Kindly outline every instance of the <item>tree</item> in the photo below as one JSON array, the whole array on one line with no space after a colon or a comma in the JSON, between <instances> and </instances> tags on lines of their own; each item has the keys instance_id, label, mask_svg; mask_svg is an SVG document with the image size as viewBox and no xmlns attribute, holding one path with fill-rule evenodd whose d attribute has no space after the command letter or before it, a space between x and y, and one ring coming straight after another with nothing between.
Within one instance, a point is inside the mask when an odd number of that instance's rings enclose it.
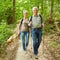
<instances>
[{"instance_id":1,"label":"tree","mask_svg":"<svg viewBox=\"0 0 60 60\"><path fill-rule=\"evenodd\" d=\"M43 16L43 0L41 0L41 13Z\"/></svg>"},{"instance_id":2,"label":"tree","mask_svg":"<svg viewBox=\"0 0 60 60\"><path fill-rule=\"evenodd\" d=\"M58 11L60 15L60 0L58 0Z\"/></svg>"},{"instance_id":3,"label":"tree","mask_svg":"<svg viewBox=\"0 0 60 60\"><path fill-rule=\"evenodd\" d=\"M13 23L16 22L16 17L15 14L16 16L15 11L16 7L15 6L15 0L13 0Z\"/></svg>"},{"instance_id":4,"label":"tree","mask_svg":"<svg viewBox=\"0 0 60 60\"><path fill-rule=\"evenodd\" d=\"M51 20L53 20L54 14L54 0L51 0L51 11L50 16Z\"/></svg>"}]
</instances>

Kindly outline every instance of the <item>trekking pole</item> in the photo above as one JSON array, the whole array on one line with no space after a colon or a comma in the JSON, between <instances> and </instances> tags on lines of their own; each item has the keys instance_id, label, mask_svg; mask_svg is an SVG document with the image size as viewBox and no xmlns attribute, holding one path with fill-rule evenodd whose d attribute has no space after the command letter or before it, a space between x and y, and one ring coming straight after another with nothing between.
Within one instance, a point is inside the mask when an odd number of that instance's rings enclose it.
<instances>
[{"instance_id":1,"label":"trekking pole","mask_svg":"<svg viewBox=\"0 0 60 60\"><path fill-rule=\"evenodd\" d=\"M43 56L44 54L44 26L43 29L43 33L42 42L43 52Z\"/></svg>"},{"instance_id":2,"label":"trekking pole","mask_svg":"<svg viewBox=\"0 0 60 60\"><path fill-rule=\"evenodd\" d=\"M33 48L32 45L33 47L32 38L32 31L30 36L31 40L31 52ZM31 54L31 59L32 57L32 52Z\"/></svg>"}]
</instances>

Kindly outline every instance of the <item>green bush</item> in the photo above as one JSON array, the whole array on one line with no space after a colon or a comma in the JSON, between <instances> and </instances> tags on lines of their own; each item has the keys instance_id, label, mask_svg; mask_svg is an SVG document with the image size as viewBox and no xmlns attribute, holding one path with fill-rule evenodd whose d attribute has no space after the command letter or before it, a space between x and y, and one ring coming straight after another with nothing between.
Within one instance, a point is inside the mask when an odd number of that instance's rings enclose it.
<instances>
[{"instance_id":1,"label":"green bush","mask_svg":"<svg viewBox=\"0 0 60 60\"><path fill-rule=\"evenodd\" d=\"M7 25L0 25L0 54L3 53L3 52L5 49L7 45L6 42L8 39L13 33L12 29L11 28L12 28L10 24L10 27Z\"/></svg>"},{"instance_id":2,"label":"green bush","mask_svg":"<svg viewBox=\"0 0 60 60\"><path fill-rule=\"evenodd\" d=\"M51 33L51 25L47 24L46 23L44 30L44 34Z\"/></svg>"},{"instance_id":3,"label":"green bush","mask_svg":"<svg viewBox=\"0 0 60 60\"><path fill-rule=\"evenodd\" d=\"M7 40L12 34L13 32L11 30L10 31L6 25L1 25L0 28L0 43L2 43L2 42Z\"/></svg>"}]
</instances>

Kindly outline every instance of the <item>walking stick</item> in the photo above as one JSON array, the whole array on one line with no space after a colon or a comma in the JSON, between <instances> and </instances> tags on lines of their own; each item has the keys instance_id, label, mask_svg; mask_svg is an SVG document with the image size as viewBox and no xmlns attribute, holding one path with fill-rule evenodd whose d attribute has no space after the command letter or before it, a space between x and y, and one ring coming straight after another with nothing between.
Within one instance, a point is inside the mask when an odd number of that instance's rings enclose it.
<instances>
[{"instance_id":1,"label":"walking stick","mask_svg":"<svg viewBox=\"0 0 60 60\"><path fill-rule=\"evenodd\" d=\"M30 34L31 42L31 52L33 48L32 45L33 47L32 38L32 32L30 30L30 32L31 36ZM32 52L31 54L31 59L32 57Z\"/></svg>"},{"instance_id":2,"label":"walking stick","mask_svg":"<svg viewBox=\"0 0 60 60\"><path fill-rule=\"evenodd\" d=\"M43 29L43 34L42 41L43 53L42 53L44 56L44 26Z\"/></svg>"}]
</instances>

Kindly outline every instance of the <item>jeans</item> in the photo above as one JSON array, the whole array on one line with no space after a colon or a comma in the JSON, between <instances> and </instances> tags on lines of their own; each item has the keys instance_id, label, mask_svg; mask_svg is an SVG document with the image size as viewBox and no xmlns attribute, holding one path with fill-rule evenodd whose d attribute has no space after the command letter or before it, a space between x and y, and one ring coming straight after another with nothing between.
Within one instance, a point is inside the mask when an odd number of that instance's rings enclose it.
<instances>
[{"instance_id":1,"label":"jeans","mask_svg":"<svg viewBox=\"0 0 60 60\"><path fill-rule=\"evenodd\" d=\"M37 55L38 53L38 49L40 45L42 38L42 29L32 29L32 33L33 43L34 54Z\"/></svg>"},{"instance_id":2,"label":"jeans","mask_svg":"<svg viewBox=\"0 0 60 60\"><path fill-rule=\"evenodd\" d=\"M23 50L26 51L27 45L28 47L29 39L29 32L25 32L23 31L19 34L21 34L22 44Z\"/></svg>"}]
</instances>

